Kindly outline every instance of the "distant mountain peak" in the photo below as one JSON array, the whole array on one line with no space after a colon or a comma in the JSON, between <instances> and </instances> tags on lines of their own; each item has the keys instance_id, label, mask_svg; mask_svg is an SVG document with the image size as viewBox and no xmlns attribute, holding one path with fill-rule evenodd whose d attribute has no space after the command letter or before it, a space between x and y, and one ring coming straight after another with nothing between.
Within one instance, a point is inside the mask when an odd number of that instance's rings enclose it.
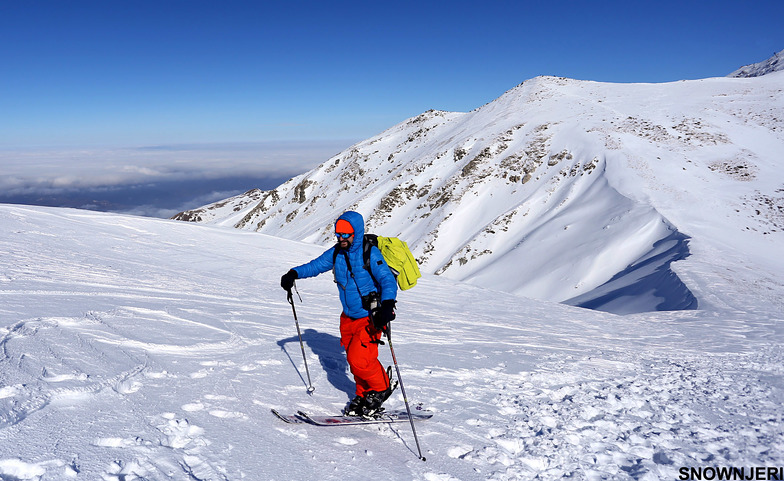
<instances>
[{"instance_id":1,"label":"distant mountain peak","mask_svg":"<svg viewBox=\"0 0 784 481\"><path fill-rule=\"evenodd\" d=\"M738 78L753 77L759 77L774 72L784 70L784 50L776 53L771 57L764 61L744 66L728 75L728 77Z\"/></svg>"}]
</instances>

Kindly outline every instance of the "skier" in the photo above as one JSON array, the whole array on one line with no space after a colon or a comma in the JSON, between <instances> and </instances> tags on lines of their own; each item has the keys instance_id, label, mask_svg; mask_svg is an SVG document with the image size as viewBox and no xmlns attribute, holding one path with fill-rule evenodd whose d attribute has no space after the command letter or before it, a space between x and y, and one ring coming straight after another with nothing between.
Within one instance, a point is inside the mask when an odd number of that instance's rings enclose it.
<instances>
[{"instance_id":1,"label":"skier","mask_svg":"<svg viewBox=\"0 0 784 481\"><path fill-rule=\"evenodd\" d=\"M394 308L397 291L396 280L377 247L371 247L368 270L365 266L363 256L364 222L362 215L353 211L347 211L338 218L335 224L336 245L306 264L291 269L281 277L281 287L290 293L296 279L312 277L333 270L343 310L340 316L341 344L346 351L348 362L356 384L356 394L344 411L347 416L370 416L381 411L381 406L391 394L392 390L389 375L378 359L378 346L381 336L395 316Z\"/></svg>"}]
</instances>

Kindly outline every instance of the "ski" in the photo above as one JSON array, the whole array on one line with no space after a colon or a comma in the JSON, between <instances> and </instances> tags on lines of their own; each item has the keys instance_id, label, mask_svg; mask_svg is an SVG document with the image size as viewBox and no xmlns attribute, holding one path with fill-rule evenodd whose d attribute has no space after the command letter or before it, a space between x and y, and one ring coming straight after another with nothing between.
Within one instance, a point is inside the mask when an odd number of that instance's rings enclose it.
<instances>
[{"instance_id":1,"label":"ski","mask_svg":"<svg viewBox=\"0 0 784 481\"><path fill-rule=\"evenodd\" d=\"M323 416L311 415L299 410L295 415L284 415L272 408L272 413L277 417L287 423L296 424L309 424L319 426L359 425L370 424L386 424L402 422L409 422L409 416L407 412L403 410L384 411L378 417L368 418L356 416L345 416L341 415L333 416ZM412 413L411 418L416 421L420 421L432 418L433 413Z\"/></svg>"},{"instance_id":2,"label":"ski","mask_svg":"<svg viewBox=\"0 0 784 481\"><path fill-rule=\"evenodd\" d=\"M300 416L294 415L284 415L280 413L275 409L271 409L271 412L277 417L283 421L290 424L294 424L307 423L305 419Z\"/></svg>"}]
</instances>

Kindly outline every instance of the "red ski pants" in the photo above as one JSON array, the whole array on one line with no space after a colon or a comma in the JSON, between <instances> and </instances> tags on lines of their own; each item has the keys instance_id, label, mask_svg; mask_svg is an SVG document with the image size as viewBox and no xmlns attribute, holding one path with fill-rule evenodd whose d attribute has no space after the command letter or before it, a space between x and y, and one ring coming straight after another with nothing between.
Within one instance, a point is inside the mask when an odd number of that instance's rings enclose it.
<instances>
[{"instance_id":1,"label":"red ski pants","mask_svg":"<svg viewBox=\"0 0 784 481\"><path fill-rule=\"evenodd\" d=\"M374 328L368 317L353 319L342 313L340 319L341 344L347 352L347 360L356 383L356 394L362 396L369 391L385 391L389 386L389 379L382 365L378 359L378 345L375 341L380 339L382 333Z\"/></svg>"}]
</instances>

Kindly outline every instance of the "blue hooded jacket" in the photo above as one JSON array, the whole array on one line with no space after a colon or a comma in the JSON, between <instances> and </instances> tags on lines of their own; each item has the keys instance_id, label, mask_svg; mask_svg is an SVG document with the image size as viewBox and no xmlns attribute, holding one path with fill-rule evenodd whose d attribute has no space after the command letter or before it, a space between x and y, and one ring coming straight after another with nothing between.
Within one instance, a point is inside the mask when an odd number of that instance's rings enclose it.
<instances>
[{"instance_id":1,"label":"blue hooded jacket","mask_svg":"<svg viewBox=\"0 0 784 481\"><path fill-rule=\"evenodd\" d=\"M362 305L362 297L372 292L379 292L381 301L395 299L397 292L397 282L378 248L371 247L369 264L373 277L364 267L363 254L364 220L361 214L353 211L347 211L336 220L344 219L350 223L354 229L354 241L346 252L339 248L337 244L315 259L305 264L294 268L300 278L314 277L318 275L334 269L334 275L344 313L354 319L366 317L370 314ZM346 261L346 256L351 266L350 270Z\"/></svg>"}]
</instances>

